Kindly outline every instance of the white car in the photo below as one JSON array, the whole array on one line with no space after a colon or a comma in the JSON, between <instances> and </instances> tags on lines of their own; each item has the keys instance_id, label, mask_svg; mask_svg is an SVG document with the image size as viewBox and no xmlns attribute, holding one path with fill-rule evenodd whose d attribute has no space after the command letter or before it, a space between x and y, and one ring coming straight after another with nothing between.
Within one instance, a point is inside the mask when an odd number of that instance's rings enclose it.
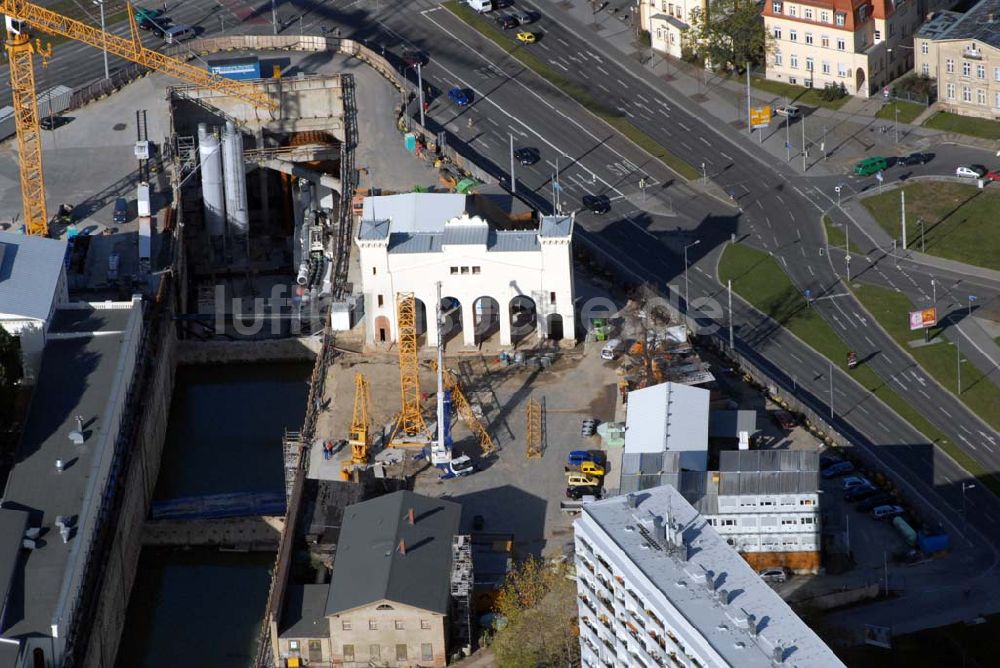
<instances>
[{"instance_id":1,"label":"white car","mask_svg":"<svg viewBox=\"0 0 1000 668\"><path fill-rule=\"evenodd\" d=\"M799 117L801 111L799 107L792 105L786 105L775 108L774 113L779 116L785 116L791 118Z\"/></svg>"},{"instance_id":2,"label":"white car","mask_svg":"<svg viewBox=\"0 0 1000 668\"><path fill-rule=\"evenodd\" d=\"M961 165L956 169L955 174L957 177L970 178L981 178L986 172L985 168L975 165Z\"/></svg>"},{"instance_id":3,"label":"white car","mask_svg":"<svg viewBox=\"0 0 1000 668\"><path fill-rule=\"evenodd\" d=\"M781 567L775 567L759 571L759 575L764 582L772 582L783 583L788 579L789 573L788 569Z\"/></svg>"}]
</instances>

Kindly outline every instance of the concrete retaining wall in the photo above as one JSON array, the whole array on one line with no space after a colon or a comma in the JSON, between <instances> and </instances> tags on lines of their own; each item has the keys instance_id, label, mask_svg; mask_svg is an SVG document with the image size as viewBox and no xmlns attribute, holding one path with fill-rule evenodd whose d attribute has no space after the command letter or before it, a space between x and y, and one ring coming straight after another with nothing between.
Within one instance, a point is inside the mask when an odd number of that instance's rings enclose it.
<instances>
[{"instance_id":1,"label":"concrete retaining wall","mask_svg":"<svg viewBox=\"0 0 1000 668\"><path fill-rule=\"evenodd\" d=\"M284 517L247 517L243 518L210 519L189 521L179 520L146 521L142 535L142 546L171 547L206 546L213 547L233 547L257 551L273 551L277 549L284 523Z\"/></svg>"},{"instance_id":2,"label":"concrete retaining wall","mask_svg":"<svg viewBox=\"0 0 1000 668\"><path fill-rule=\"evenodd\" d=\"M807 599L790 601L792 606L805 606L822 610L829 610L872 599L878 597L881 586L877 581L865 586L822 595Z\"/></svg>"},{"instance_id":3,"label":"concrete retaining wall","mask_svg":"<svg viewBox=\"0 0 1000 668\"><path fill-rule=\"evenodd\" d=\"M217 341L199 342L190 340L180 341L177 348L177 363L187 365L226 363L276 362L283 361L313 361L321 349L323 339L316 337L302 337L301 338L273 339L254 341Z\"/></svg>"}]
</instances>

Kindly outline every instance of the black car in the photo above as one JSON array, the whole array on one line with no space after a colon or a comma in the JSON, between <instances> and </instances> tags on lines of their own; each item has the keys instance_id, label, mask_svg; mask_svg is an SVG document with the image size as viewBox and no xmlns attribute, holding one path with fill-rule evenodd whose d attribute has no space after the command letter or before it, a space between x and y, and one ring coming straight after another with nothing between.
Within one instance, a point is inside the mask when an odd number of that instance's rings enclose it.
<instances>
[{"instance_id":1,"label":"black car","mask_svg":"<svg viewBox=\"0 0 1000 668\"><path fill-rule=\"evenodd\" d=\"M934 155L927 153L921 153L913 153L901 159L900 161L903 165L910 166L923 165L929 162L933 159Z\"/></svg>"},{"instance_id":2,"label":"black car","mask_svg":"<svg viewBox=\"0 0 1000 668\"><path fill-rule=\"evenodd\" d=\"M513 16L507 15L498 15L495 20L500 27L505 30L512 29L518 27L519 23Z\"/></svg>"},{"instance_id":3,"label":"black car","mask_svg":"<svg viewBox=\"0 0 1000 668\"><path fill-rule=\"evenodd\" d=\"M869 497L858 503L856 507L859 512L868 512L881 505L891 504L895 502L895 497L891 494L887 492L880 492Z\"/></svg>"},{"instance_id":4,"label":"black car","mask_svg":"<svg viewBox=\"0 0 1000 668\"><path fill-rule=\"evenodd\" d=\"M582 200L584 207L594 214L601 215L608 213L611 208L611 203L609 198L602 195L585 195Z\"/></svg>"},{"instance_id":5,"label":"black car","mask_svg":"<svg viewBox=\"0 0 1000 668\"><path fill-rule=\"evenodd\" d=\"M515 158L519 161L521 165L528 166L535 164L540 160L540 155L537 149L528 147L524 147L515 150L513 154Z\"/></svg>"},{"instance_id":6,"label":"black car","mask_svg":"<svg viewBox=\"0 0 1000 668\"><path fill-rule=\"evenodd\" d=\"M421 51L407 50L402 53L401 60L406 67L415 67L418 65L423 66L426 62L426 57Z\"/></svg>"},{"instance_id":7,"label":"black car","mask_svg":"<svg viewBox=\"0 0 1000 668\"><path fill-rule=\"evenodd\" d=\"M138 27L142 30L147 31L160 38L164 37L164 31L169 25L169 20L164 17L160 17L155 23L149 19L144 19L138 22Z\"/></svg>"},{"instance_id":8,"label":"black car","mask_svg":"<svg viewBox=\"0 0 1000 668\"><path fill-rule=\"evenodd\" d=\"M593 496L599 500L601 497L601 488L597 486L575 486L566 488L566 497L572 500L579 500L584 496Z\"/></svg>"},{"instance_id":9,"label":"black car","mask_svg":"<svg viewBox=\"0 0 1000 668\"><path fill-rule=\"evenodd\" d=\"M848 489L844 493L844 500L848 502L853 502L868 498L880 493L879 489L871 485L858 485Z\"/></svg>"}]
</instances>

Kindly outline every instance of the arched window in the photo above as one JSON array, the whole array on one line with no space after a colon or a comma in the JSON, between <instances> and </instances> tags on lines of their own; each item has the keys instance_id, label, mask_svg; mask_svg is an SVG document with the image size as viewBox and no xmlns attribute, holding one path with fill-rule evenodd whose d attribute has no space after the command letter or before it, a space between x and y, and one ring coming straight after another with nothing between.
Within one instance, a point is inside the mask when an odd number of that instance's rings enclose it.
<instances>
[{"instance_id":1,"label":"arched window","mask_svg":"<svg viewBox=\"0 0 1000 668\"><path fill-rule=\"evenodd\" d=\"M394 608L390 605L386 604L382 604L376 607L376 609L380 611L389 610L394 610Z\"/></svg>"}]
</instances>

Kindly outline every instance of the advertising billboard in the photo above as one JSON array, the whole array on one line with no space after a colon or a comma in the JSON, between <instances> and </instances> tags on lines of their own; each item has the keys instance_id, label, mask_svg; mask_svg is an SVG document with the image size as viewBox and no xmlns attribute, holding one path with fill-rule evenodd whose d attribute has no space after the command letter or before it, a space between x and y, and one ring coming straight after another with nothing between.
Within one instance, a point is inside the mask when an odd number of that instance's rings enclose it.
<instances>
[{"instance_id":1,"label":"advertising billboard","mask_svg":"<svg viewBox=\"0 0 1000 668\"><path fill-rule=\"evenodd\" d=\"M909 323L911 331L933 327L937 324L937 315L935 307L909 312Z\"/></svg>"}]
</instances>

